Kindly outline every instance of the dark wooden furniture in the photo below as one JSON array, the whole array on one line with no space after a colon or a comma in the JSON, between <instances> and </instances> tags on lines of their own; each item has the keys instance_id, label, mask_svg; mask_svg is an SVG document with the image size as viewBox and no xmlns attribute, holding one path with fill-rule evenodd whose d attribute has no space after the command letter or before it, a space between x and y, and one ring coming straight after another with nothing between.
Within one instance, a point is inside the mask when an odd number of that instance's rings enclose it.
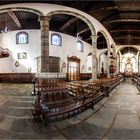
<instances>
[{"instance_id":1,"label":"dark wooden furniture","mask_svg":"<svg viewBox=\"0 0 140 140\"><path fill-rule=\"evenodd\" d=\"M49 89L47 85L42 84L42 83L37 83L38 87L37 91L37 97L35 103L35 107L33 111L32 109L32 116L33 120L37 120L43 119L44 123L47 124L48 120L52 120L63 119L73 116L89 108L94 108L94 105L102 99L109 96L109 92L117 86L123 79L123 77L115 77L117 78L104 79L94 82L76 82L68 83L65 87L61 86L56 87L52 88ZM51 79L44 79L42 80L48 81ZM36 82L40 81L41 82L42 79L41 79L36 81Z\"/></svg>"},{"instance_id":2,"label":"dark wooden furniture","mask_svg":"<svg viewBox=\"0 0 140 140\"><path fill-rule=\"evenodd\" d=\"M91 78L92 74L90 73L80 73L80 80L89 80Z\"/></svg>"},{"instance_id":3,"label":"dark wooden furniture","mask_svg":"<svg viewBox=\"0 0 140 140\"><path fill-rule=\"evenodd\" d=\"M0 82L4 82L19 83L32 83L32 79L33 79L35 74L33 73L0 73Z\"/></svg>"},{"instance_id":4,"label":"dark wooden furniture","mask_svg":"<svg viewBox=\"0 0 140 140\"><path fill-rule=\"evenodd\" d=\"M58 72L59 74L60 70L60 57L50 56L49 57L49 72L56 72L54 73Z\"/></svg>"},{"instance_id":5,"label":"dark wooden furniture","mask_svg":"<svg viewBox=\"0 0 140 140\"><path fill-rule=\"evenodd\" d=\"M9 50L6 48L1 48L0 46L0 58L9 57Z\"/></svg>"},{"instance_id":6,"label":"dark wooden furniture","mask_svg":"<svg viewBox=\"0 0 140 140\"><path fill-rule=\"evenodd\" d=\"M74 56L69 57L68 55L67 59L68 59L67 74L68 77L67 78L69 81L74 80L80 80L80 59L79 59L75 56Z\"/></svg>"},{"instance_id":7,"label":"dark wooden furniture","mask_svg":"<svg viewBox=\"0 0 140 140\"><path fill-rule=\"evenodd\" d=\"M40 91L46 91L51 90L64 89L66 86L65 78L36 78L36 77L32 80L34 87L34 92L33 90L34 94L37 94L39 90Z\"/></svg>"}]
</instances>

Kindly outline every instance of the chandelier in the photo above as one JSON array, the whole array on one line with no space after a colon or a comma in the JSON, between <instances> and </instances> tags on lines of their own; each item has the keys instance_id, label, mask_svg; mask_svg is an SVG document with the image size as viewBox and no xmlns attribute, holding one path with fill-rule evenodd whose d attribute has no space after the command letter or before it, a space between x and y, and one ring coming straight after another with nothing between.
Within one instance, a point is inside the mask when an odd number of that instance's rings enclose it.
<instances>
[{"instance_id":1,"label":"chandelier","mask_svg":"<svg viewBox=\"0 0 140 140\"><path fill-rule=\"evenodd\" d=\"M10 32L10 30L7 26L2 30L1 31L2 33L6 33Z\"/></svg>"}]
</instances>

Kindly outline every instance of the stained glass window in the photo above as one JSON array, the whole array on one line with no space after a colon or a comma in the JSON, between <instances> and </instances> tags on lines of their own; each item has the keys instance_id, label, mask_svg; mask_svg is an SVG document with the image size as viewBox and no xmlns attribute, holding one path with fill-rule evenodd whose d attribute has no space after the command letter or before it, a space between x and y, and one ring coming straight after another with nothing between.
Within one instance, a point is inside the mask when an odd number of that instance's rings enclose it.
<instances>
[{"instance_id":1,"label":"stained glass window","mask_svg":"<svg viewBox=\"0 0 140 140\"><path fill-rule=\"evenodd\" d=\"M51 35L51 43L52 45L61 46L62 44L62 39L61 35L54 33Z\"/></svg>"},{"instance_id":2,"label":"stained glass window","mask_svg":"<svg viewBox=\"0 0 140 140\"><path fill-rule=\"evenodd\" d=\"M16 44L28 44L28 33L26 32L20 32L16 34Z\"/></svg>"},{"instance_id":3,"label":"stained glass window","mask_svg":"<svg viewBox=\"0 0 140 140\"><path fill-rule=\"evenodd\" d=\"M84 46L82 41L78 40L77 43L77 50L81 52L83 52L83 48Z\"/></svg>"}]
</instances>

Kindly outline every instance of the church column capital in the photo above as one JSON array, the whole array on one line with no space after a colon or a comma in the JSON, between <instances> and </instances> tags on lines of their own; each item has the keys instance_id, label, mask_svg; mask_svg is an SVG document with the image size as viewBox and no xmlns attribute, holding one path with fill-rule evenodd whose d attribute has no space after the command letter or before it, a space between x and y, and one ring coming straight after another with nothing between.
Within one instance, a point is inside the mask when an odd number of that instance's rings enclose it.
<instances>
[{"instance_id":1,"label":"church column capital","mask_svg":"<svg viewBox=\"0 0 140 140\"><path fill-rule=\"evenodd\" d=\"M92 41L96 42L97 41L97 37L99 36L95 35L91 35L91 37Z\"/></svg>"},{"instance_id":2,"label":"church column capital","mask_svg":"<svg viewBox=\"0 0 140 140\"><path fill-rule=\"evenodd\" d=\"M50 17L48 16L39 16L38 21L41 21L39 22L44 21L48 21L49 22L50 21Z\"/></svg>"}]
</instances>

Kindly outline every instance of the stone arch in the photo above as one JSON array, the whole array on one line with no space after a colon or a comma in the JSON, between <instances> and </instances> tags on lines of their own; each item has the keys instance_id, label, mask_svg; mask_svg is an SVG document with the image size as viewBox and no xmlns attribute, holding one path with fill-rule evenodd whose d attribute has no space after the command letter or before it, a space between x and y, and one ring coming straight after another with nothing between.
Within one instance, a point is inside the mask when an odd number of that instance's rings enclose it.
<instances>
[{"instance_id":1,"label":"stone arch","mask_svg":"<svg viewBox=\"0 0 140 140\"><path fill-rule=\"evenodd\" d=\"M9 8L6 8L0 9L0 13L11 11L22 11L31 12L36 14L40 16L41 16L44 14L40 11L32 8L20 7L13 7Z\"/></svg>"},{"instance_id":2,"label":"stone arch","mask_svg":"<svg viewBox=\"0 0 140 140\"><path fill-rule=\"evenodd\" d=\"M126 46L122 46L117 52L118 57L119 55L119 62L118 62L120 66L119 69L119 70L121 73L125 73L129 72L127 65L130 65L131 63L131 69L132 69L134 70L130 72L134 73L132 72L136 73L139 72L139 58L140 60L139 53L140 49L136 46L130 45L132 46L124 45ZM130 49L128 48L133 49L134 49L135 52L133 54L133 50L132 52L127 51L129 52L121 53L121 51L124 51L122 50L126 48ZM130 53L134 55L130 55L126 56L126 57L124 56L128 54L126 53ZM135 63L134 60L132 63L132 59L135 59ZM127 61L122 61L125 59ZM133 62L133 66L132 64Z\"/></svg>"},{"instance_id":3,"label":"stone arch","mask_svg":"<svg viewBox=\"0 0 140 140\"><path fill-rule=\"evenodd\" d=\"M92 52L89 52L87 55L87 56L92 55Z\"/></svg>"},{"instance_id":4,"label":"stone arch","mask_svg":"<svg viewBox=\"0 0 140 140\"><path fill-rule=\"evenodd\" d=\"M102 30L101 30L97 32L97 34L100 33L105 37L107 45L107 48L110 48L110 44L109 39L106 33Z\"/></svg>"},{"instance_id":5,"label":"stone arch","mask_svg":"<svg viewBox=\"0 0 140 140\"><path fill-rule=\"evenodd\" d=\"M96 32L94 27L91 21L89 20L84 16L77 12L68 11L64 10L55 10L57 11L53 11L47 14L48 17L51 17L52 15L61 14L71 15L76 17L80 19L86 23L90 30L92 35L96 35Z\"/></svg>"},{"instance_id":6,"label":"stone arch","mask_svg":"<svg viewBox=\"0 0 140 140\"><path fill-rule=\"evenodd\" d=\"M124 46L122 47L121 48L117 50L116 54L119 54L119 50L120 51L125 48L126 48L130 46ZM136 50L140 51L140 49L137 47L132 45L131 47L130 45L131 48L135 48Z\"/></svg>"},{"instance_id":7,"label":"stone arch","mask_svg":"<svg viewBox=\"0 0 140 140\"><path fill-rule=\"evenodd\" d=\"M113 50L113 54L116 58L117 52L116 54L116 49L114 44L112 44L111 47Z\"/></svg>"}]
</instances>

